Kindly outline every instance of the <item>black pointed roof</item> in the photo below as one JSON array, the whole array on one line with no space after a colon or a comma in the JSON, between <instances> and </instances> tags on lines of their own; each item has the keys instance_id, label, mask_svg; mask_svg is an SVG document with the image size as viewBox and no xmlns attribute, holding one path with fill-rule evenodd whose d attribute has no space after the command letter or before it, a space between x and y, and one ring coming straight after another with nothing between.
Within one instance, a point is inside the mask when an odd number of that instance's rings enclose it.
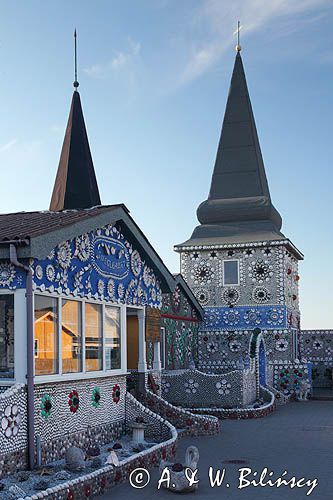
<instances>
[{"instance_id":1,"label":"black pointed roof","mask_svg":"<svg viewBox=\"0 0 333 500\"><path fill-rule=\"evenodd\" d=\"M182 245L199 245L219 243L230 243L281 239L285 236L280 232L282 220L280 215L272 204L254 118L245 76L241 55L237 51L231 82L221 134L208 199L198 206L197 214L200 225L196 227L190 239Z\"/></svg>"},{"instance_id":2,"label":"black pointed roof","mask_svg":"<svg viewBox=\"0 0 333 500\"><path fill-rule=\"evenodd\" d=\"M101 204L93 163L82 110L79 92L76 89L73 94L70 112L55 182L50 205L50 210L55 211L90 208Z\"/></svg>"}]
</instances>

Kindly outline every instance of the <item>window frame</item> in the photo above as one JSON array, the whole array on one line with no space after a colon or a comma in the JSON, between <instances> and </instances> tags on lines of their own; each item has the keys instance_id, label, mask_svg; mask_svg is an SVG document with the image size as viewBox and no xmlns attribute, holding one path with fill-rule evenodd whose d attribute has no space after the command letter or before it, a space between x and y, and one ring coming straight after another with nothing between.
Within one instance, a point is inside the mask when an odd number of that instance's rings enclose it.
<instances>
[{"instance_id":1,"label":"window frame","mask_svg":"<svg viewBox=\"0 0 333 500\"><path fill-rule=\"evenodd\" d=\"M16 375L17 343L17 332L16 328L17 328L16 324L17 322L15 317L15 313L17 306L16 300L15 290L2 289L0 292L0 295L12 296L13 298L13 308L14 312L13 317L13 326L14 346L13 355L14 359L14 363L13 376L11 377L3 377L1 373L0 372L0 377L1 385L5 386L14 384L16 381Z\"/></svg>"},{"instance_id":2,"label":"window frame","mask_svg":"<svg viewBox=\"0 0 333 500\"><path fill-rule=\"evenodd\" d=\"M123 375L127 373L126 352L126 304L121 304L113 302L107 302L86 297L60 296L55 293L44 293L39 291L34 293L33 308L35 304L35 296L38 295L57 298L58 318L57 332L58 336L57 341L58 357L58 373L47 375L36 375L34 370L35 384L56 381L65 381L83 379L99 378L112 376ZM62 337L61 333L62 321L62 300L70 300L82 303L80 308L81 314L82 344L82 371L73 373L62 373ZM97 371L86 371L86 353L85 330L85 303L97 304L102 306L102 369ZM121 367L118 369L106 369L105 358L105 306L108 305L119 308L120 314ZM34 340L35 338L35 327L34 329Z\"/></svg>"},{"instance_id":3,"label":"window frame","mask_svg":"<svg viewBox=\"0 0 333 500\"><path fill-rule=\"evenodd\" d=\"M59 301L56 300L56 306L57 324L55 328L55 338L54 345L56 350L56 354L55 361L56 372L51 374L44 374L40 375L36 374L35 364L36 365L35 359L38 359L38 356L36 356L35 347L35 325L36 321L35 312L35 296L34 294L33 305L33 331L34 345L33 343L34 351L34 377L42 377L46 376L49 377L60 376L60 361L61 351L59 351L59 348L62 348L61 338L59 342L59 336L61 333L61 328L59 331L59 325L61 325L61 316L59 318L59 312L61 314L61 301L59 307ZM36 294L36 295L53 299L57 299L54 295L48 294L42 294Z\"/></svg>"},{"instance_id":4,"label":"window frame","mask_svg":"<svg viewBox=\"0 0 333 500\"><path fill-rule=\"evenodd\" d=\"M122 315L121 306L120 308L118 303L117 305L110 303L104 303L103 306L103 322L102 326L103 334L103 366L106 372L113 372L120 369L106 368L106 348L107 344L106 339L106 331L105 322L106 324L105 318L106 316L105 311L107 307L117 307L119 310L119 330L120 352L120 363L121 369L123 365L122 358L122 348L123 348L122 344L124 340L122 334ZM126 341L127 340L125 336L125 343ZM111 365L112 367L112 362Z\"/></svg>"},{"instance_id":5,"label":"window frame","mask_svg":"<svg viewBox=\"0 0 333 500\"><path fill-rule=\"evenodd\" d=\"M160 355L161 369L166 369L166 358L167 360L166 351L166 328L165 326L161 326L160 329Z\"/></svg>"},{"instance_id":6,"label":"window frame","mask_svg":"<svg viewBox=\"0 0 333 500\"><path fill-rule=\"evenodd\" d=\"M240 263L239 259L225 259L222 261L223 273L222 271L223 286L230 287L235 286L239 286L240 284ZM225 283L225 263L228 262L236 262L237 264L237 283L231 283L233 284L227 283Z\"/></svg>"}]
</instances>

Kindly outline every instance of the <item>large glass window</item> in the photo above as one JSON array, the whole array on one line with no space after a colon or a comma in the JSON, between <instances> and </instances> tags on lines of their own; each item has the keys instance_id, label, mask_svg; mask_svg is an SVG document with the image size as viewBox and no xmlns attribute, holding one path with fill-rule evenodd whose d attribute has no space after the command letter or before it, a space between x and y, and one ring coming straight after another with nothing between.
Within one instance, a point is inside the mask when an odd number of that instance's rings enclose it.
<instances>
[{"instance_id":1,"label":"large glass window","mask_svg":"<svg viewBox=\"0 0 333 500\"><path fill-rule=\"evenodd\" d=\"M57 338L58 321L57 308L57 299L50 297L38 295L35 295L35 371L36 375L48 375L58 373Z\"/></svg>"},{"instance_id":2,"label":"large glass window","mask_svg":"<svg viewBox=\"0 0 333 500\"><path fill-rule=\"evenodd\" d=\"M238 261L236 260L232 260L228 261L224 261L224 268L223 281L224 285L238 285L239 283L239 276Z\"/></svg>"},{"instance_id":3,"label":"large glass window","mask_svg":"<svg viewBox=\"0 0 333 500\"><path fill-rule=\"evenodd\" d=\"M86 371L97 371L102 370L102 306L97 304L85 303L85 344L86 366Z\"/></svg>"},{"instance_id":4,"label":"large glass window","mask_svg":"<svg viewBox=\"0 0 333 500\"><path fill-rule=\"evenodd\" d=\"M63 298L60 302L59 298L35 294L35 327L34 348L35 370L36 375L48 375L76 373L121 369L121 307L112 306L99 304ZM13 296L0 294L0 376L7 371L9 376L13 377L14 369L14 363ZM103 366L103 341L105 356L105 366ZM58 337L61 333L61 345ZM85 356L85 367L82 361ZM61 303L61 316L59 308ZM5 297L3 303L1 297ZM8 331L5 331L5 323Z\"/></svg>"},{"instance_id":5,"label":"large glass window","mask_svg":"<svg viewBox=\"0 0 333 500\"><path fill-rule=\"evenodd\" d=\"M106 365L106 369L121 369L121 355L120 332L120 310L118 307L106 306L105 309L105 347Z\"/></svg>"},{"instance_id":6,"label":"large glass window","mask_svg":"<svg viewBox=\"0 0 333 500\"><path fill-rule=\"evenodd\" d=\"M14 378L14 295L4 294L0 296L0 378Z\"/></svg>"},{"instance_id":7,"label":"large glass window","mask_svg":"<svg viewBox=\"0 0 333 500\"><path fill-rule=\"evenodd\" d=\"M82 332L81 309L81 302L70 300L62 300L62 373L76 373L82 371Z\"/></svg>"}]
</instances>

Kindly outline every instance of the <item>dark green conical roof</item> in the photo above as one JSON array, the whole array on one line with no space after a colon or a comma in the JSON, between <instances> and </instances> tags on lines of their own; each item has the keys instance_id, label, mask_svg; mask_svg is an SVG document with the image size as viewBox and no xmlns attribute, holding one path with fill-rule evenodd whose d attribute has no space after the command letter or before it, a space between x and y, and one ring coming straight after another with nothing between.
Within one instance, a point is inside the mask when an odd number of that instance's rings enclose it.
<instances>
[{"instance_id":1,"label":"dark green conical roof","mask_svg":"<svg viewBox=\"0 0 333 500\"><path fill-rule=\"evenodd\" d=\"M273 205L271 200L263 161L241 56L239 51L236 56L220 139L208 199L198 206L197 214L200 225L196 227L190 239L185 244L201 245L205 244L241 242L280 239L285 237L280 231L282 223L281 217Z\"/></svg>"}]
</instances>

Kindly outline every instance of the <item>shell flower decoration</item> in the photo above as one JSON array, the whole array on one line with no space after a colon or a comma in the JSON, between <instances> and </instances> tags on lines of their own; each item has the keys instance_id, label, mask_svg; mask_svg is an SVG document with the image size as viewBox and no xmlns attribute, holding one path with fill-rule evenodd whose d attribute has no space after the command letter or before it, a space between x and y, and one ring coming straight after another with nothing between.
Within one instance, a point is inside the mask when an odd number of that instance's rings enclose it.
<instances>
[{"instance_id":1,"label":"shell flower decoration","mask_svg":"<svg viewBox=\"0 0 333 500\"><path fill-rule=\"evenodd\" d=\"M112 395L113 401L117 404L119 403L120 399L121 392L120 387L117 383L113 388Z\"/></svg>"},{"instance_id":2,"label":"shell flower decoration","mask_svg":"<svg viewBox=\"0 0 333 500\"><path fill-rule=\"evenodd\" d=\"M72 413L76 413L79 407L79 401L80 403L78 392L75 390L73 390L69 395L69 399L68 403L70 408L70 410Z\"/></svg>"},{"instance_id":3,"label":"shell flower decoration","mask_svg":"<svg viewBox=\"0 0 333 500\"><path fill-rule=\"evenodd\" d=\"M51 414L52 408L52 400L49 394L45 394L42 398L40 407L41 409L41 415L45 418L47 419Z\"/></svg>"},{"instance_id":4,"label":"shell flower decoration","mask_svg":"<svg viewBox=\"0 0 333 500\"><path fill-rule=\"evenodd\" d=\"M6 407L4 411L3 416L1 420L1 425L2 431L7 439L8 438L15 437L18 433L21 421L21 415L19 411L18 407L15 403L14 405Z\"/></svg>"},{"instance_id":5,"label":"shell flower decoration","mask_svg":"<svg viewBox=\"0 0 333 500\"><path fill-rule=\"evenodd\" d=\"M95 409L96 408L100 406L101 394L100 389L97 387L95 387L92 392L92 395L91 397L92 405Z\"/></svg>"}]
</instances>

